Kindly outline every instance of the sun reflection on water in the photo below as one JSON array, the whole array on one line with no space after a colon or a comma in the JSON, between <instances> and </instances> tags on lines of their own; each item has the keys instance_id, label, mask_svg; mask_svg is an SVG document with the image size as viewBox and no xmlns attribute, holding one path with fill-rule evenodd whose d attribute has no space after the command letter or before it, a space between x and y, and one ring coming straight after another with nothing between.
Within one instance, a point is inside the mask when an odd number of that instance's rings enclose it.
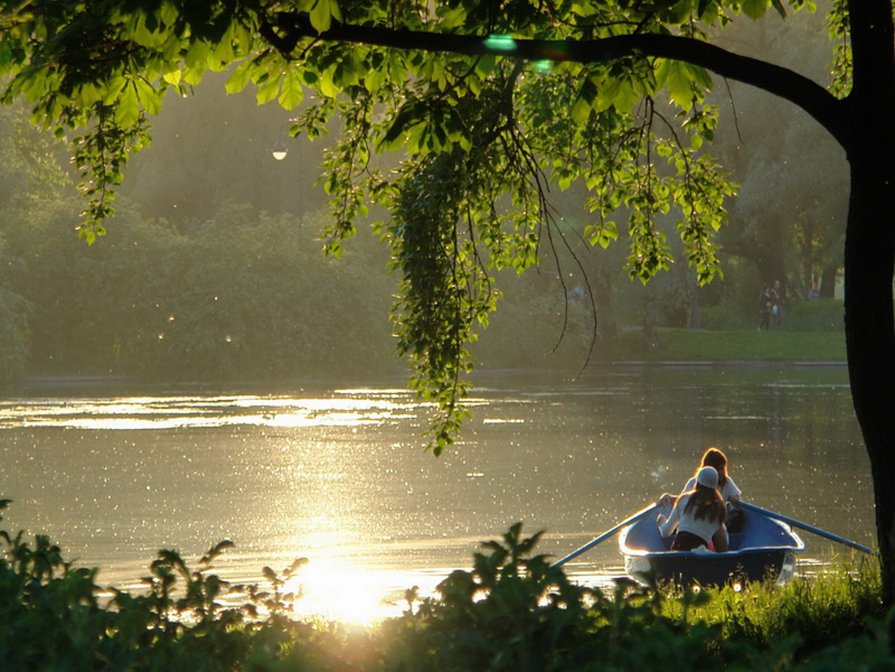
<instances>
[{"instance_id":1,"label":"sun reflection on water","mask_svg":"<svg viewBox=\"0 0 895 672\"><path fill-rule=\"evenodd\" d=\"M409 393L387 390L382 395L363 394L350 390L334 390L331 396L313 397L241 395L196 397L190 396L140 396L109 399L85 399L51 398L24 403L0 403L0 428L27 428L50 427L92 430L127 430L195 428L209 428L225 426L253 426L282 428L353 427L398 422L415 418L421 404L413 399Z\"/></svg>"},{"instance_id":2,"label":"sun reflection on water","mask_svg":"<svg viewBox=\"0 0 895 672\"><path fill-rule=\"evenodd\" d=\"M352 625L370 625L381 619L399 615L402 607L399 602L402 596L394 583L408 577L388 572L374 572L342 560L328 560L308 563L299 574L286 582L285 589L296 594L293 610L298 614L314 615Z\"/></svg>"}]
</instances>

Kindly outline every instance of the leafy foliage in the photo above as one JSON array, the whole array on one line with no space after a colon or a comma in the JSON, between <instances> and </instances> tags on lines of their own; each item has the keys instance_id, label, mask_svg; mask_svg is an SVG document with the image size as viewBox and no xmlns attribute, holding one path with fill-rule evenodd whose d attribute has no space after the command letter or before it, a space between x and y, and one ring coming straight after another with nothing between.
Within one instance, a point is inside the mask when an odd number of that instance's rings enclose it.
<instances>
[{"instance_id":1,"label":"leafy foliage","mask_svg":"<svg viewBox=\"0 0 895 672\"><path fill-rule=\"evenodd\" d=\"M474 557L472 571L455 571L438 587L439 595L419 601L414 588L407 592L408 610L366 632L350 631L335 623L296 620L293 611L298 596L286 588L300 581L304 558L279 573L265 567L263 584L233 585L212 571L216 562L231 542L215 544L192 568L175 550L161 550L152 562L142 591L132 593L96 585L98 569L78 568L65 560L60 548L40 534L32 542L0 529L0 657L4 670L38 672L53 670L262 670L459 671L644 670L672 665L689 668L806 670L841 669L857 664L884 670L893 664L889 644L889 619L881 618L877 576L866 569L858 580L844 574L821 582L817 590L804 583L782 593L767 587L676 592L622 583L609 594L575 585L543 556L532 554L541 534L525 537L517 523L498 541L486 542ZM11 501L0 499L0 513Z\"/></svg>"}]
</instances>

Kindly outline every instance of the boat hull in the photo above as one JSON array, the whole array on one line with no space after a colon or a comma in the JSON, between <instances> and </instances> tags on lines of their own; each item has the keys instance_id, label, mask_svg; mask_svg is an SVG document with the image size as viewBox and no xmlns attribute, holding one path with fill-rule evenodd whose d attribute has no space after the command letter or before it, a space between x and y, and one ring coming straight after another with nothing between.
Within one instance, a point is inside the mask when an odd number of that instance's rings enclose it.
<instances>
[{"instance_id":1,"label":"boat hull","mask_svg":"<svg viewBox=\"0 0 895 672\"><path fill-rule=\"evenodd\" d=\"M692 551L670 551L671 537L663 538L659 532L655 514L651 514L622 530L619 540L620 549L625 558L626 571L635 579L643 581L651 575L661 583L672 582L680 584L720 585L728 583L769 580L783 582L791 577L795 567L795 554L804 549L804 543L796 533L785 523L757 513L744 510L741 531L730 534L730 551L717 553L702 548Z\"/></svg>"}]
</instances>

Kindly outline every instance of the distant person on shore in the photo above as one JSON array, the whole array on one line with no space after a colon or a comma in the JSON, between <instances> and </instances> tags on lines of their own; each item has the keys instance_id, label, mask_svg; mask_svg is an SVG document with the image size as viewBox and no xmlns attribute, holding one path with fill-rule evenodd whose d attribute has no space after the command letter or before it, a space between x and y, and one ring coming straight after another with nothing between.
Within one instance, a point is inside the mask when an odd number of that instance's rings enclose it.
<instances>
[{"instance_id":1,"label":"distant person on shore","mask_svg":"<svg viewBox=\"0 0 895 672\"><path fill-rule=\"evenodd\" d=\"M770 326L771 312L773 304L770 285L765 284L760 294L759 303L759 329L765 331L769 330Z\"/></svg>"},{"instance_id":2,"label":"distant person on shore","mask_svg":"<svg viewBox=\"0 0 895 672\"><path fill-rule=\"evenodd\" d=\"M779 280L775 280L770 290L771 300L771 327L775 330L779 329L781 325L782 315L782 305L783 301L781 285Z\"/></svg>"},{"instance_id":3,"label":"distant person on shore","mask_svg":"<svg viewBox=\"0 0 895 672\"><path fill-rule=\"evenodd\" d=\"M724 527L726 516L726 508L717 489L718 485L718 473L711 465L700 469L696 474L694 487L681 494L677 499L669 515L658 514L657 523L661 534L665 537L675 534L670 550L687 551L702 547L720 552L727 551L727 537Z\"/></svg>"},{"instance_id":4,"label":"distant person on shore","mask_svg":"<svg viewBox=\"0 0 895 672\"><path fill-rule=\"evenodd\" d=\"M817 301L819 298L819 289L816 281L813 281L811 286L808 292L808 301Z\"/></svg>"}]
</instances>

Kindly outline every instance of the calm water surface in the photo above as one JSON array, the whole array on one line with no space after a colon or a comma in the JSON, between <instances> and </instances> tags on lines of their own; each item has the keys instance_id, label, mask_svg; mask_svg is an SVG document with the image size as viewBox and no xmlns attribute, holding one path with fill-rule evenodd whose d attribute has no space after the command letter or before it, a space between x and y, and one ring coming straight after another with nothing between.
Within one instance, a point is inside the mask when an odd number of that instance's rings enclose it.
<instances>
[{"instance_id":1,"label":"calm water surface","mask_svg":"<svg viewBox=\"0 0 895 672\"><path fill-rule=\"evenodd\" d=\"M427 593L453 568L468 568L480 542L498 537L518 520L528 532L548 530L539 549L559 558L667 491L677 491L689 476L703 447L717 444L729 453L732 474L750 501L864 543L873 544L873 507L868 463L854 419L844 366L598 367L573 383L550 374L510 373L481 376L472 400L473 414L457 446L438 459L419 449L427 411L406 390L387 387L303 389L283 394L201 394L88 397L56 396L32 397L0 401L0 496L15 500L3 524L7 529L49 534L77 564L101 566L100 584L135 588L159 548L176 548L191 561L224 537L237 544L216 563L216 571L233 581L260 581L262 566L283 569L299 556L311 559L304 573L305 608L352 620L392 611L406 588L418 584ZM579 580L600 584L623 572L614 538L565 566ZM805 532L807 566L845 549Z\"/></svg>"}]
</instances>

